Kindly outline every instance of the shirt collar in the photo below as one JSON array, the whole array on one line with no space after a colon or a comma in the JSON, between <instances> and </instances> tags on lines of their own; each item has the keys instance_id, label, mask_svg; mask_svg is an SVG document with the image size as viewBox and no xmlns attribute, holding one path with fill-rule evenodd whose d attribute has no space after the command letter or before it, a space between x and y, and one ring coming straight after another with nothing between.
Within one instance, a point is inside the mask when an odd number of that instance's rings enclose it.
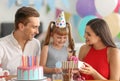
<instances>
[{"instance_id":1,"label":"shirt collar","mask_svg":"<svg viewBox=\"0 0 120 81\"><path fill-rule=\"evenodd\" d=\"M13 34L13 31L11 34L11 41L16 45L20 47L19 43L18 42L15 38Z\"/></svg>"}]
</instances>

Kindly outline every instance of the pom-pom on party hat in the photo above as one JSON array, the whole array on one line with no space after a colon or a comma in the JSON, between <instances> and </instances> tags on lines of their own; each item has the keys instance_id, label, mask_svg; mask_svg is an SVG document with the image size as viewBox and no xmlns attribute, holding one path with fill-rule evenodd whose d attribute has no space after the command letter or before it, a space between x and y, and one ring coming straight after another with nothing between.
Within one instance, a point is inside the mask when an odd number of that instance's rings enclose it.
<instances>
[{"instance_id":1,"label":"pom-pom on party hat","mask_svg":"<svg viewBox=\"0 0 120 81\"><path fill-rule=\"evenodd\" d=\"M56 24L56 27L65 28L66 27L66 23L64 15L64 14L63 10L58 16L58 17L55 24Z\"/></svg>"}]
</instances>

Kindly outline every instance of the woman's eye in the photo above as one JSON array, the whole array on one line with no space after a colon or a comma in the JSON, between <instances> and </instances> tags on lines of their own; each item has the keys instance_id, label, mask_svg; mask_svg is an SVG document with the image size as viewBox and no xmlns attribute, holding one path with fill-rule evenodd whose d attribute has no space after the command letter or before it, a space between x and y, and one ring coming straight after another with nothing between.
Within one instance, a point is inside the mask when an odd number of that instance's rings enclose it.
<instances>
[{"instance_id":1,"label":"woman's eye","mask_svg":"<svg viewBox=\"0 0 120 81\"><path fill-rule=\"evenodd\" d=\"M88 36L91 36L89 33Z\"/></svg>"},{"instance_id":2,"label":"woman's eye","mask_svg":"<svg viewBox=\"0 0 120 81\"><path fill-rule=\"evenodd\" d=\"M88 36L91 36L90 33L87 33Z\"/></svg>"}]
</instances>

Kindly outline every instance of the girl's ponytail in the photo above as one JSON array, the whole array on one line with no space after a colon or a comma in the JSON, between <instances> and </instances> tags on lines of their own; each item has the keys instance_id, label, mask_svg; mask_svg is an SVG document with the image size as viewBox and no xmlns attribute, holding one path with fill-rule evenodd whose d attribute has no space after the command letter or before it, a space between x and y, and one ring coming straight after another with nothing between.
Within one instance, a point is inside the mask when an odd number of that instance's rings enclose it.
<instances>
[{"instance_id":1,"label":"girl's ponytail","mask_svg":"<svg viewBox=\"0 0 120 81\"><path fill-rule=\"evenodd\" d=\"M74 42L71 32L71 25L68 23L66 23L66 24L68 28L69 34L68 32L68 37L69 43L68 47L72 49L73 52L74 50Z\"/></svg>"},{"instance_id":2,"label":"girl's ponytail","mask_svg":"<svg viewBox=\"0 0 120 81\"><path fill-rule=\"evenodd\" d=\"M53 29L53 27L55 24L55 22L53 21L51 21L48 27L47 33L46 36L44 43L44 45L48 45L50 41L51 33Z\"/></svg>"}]
</instances>

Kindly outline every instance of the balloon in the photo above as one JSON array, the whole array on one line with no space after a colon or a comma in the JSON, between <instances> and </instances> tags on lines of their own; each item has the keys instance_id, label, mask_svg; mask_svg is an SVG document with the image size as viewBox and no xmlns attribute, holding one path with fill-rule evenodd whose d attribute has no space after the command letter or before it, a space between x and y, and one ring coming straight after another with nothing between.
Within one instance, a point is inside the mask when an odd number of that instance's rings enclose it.
<instances>
[{"instance_id":1,"label":"balloon","mask_svg":"<svg viewBox=\"0 0 120 81\"><path fill-rule=\"evenodd\" d=\"M71 20L72 20L74 26L73 27L77 28L80 20L81 20L80 16L75 14L76 15L73 15Z\"/></svg>"},{"instance_id":2,"label":"balloon","mask_svg":"<svg viewBox=\"0 0 120 81\"><path fill-rule=\"evenodd\" d=\"M95 0L95 6L98 13L102 16L103 16L103 17L108 15L113 12L117 5L118 1L119 0Z\"/></svg>"},{"instance_id":3,"label":"balloon","mask_svg":"<svg viewBox=\"0 0 120 81\"><path fill-rule=\"evenodd\" d=\"M81 19L78 29L78 31L82 41L84 41L84 36L86 25L87 24L89 20L96 18L96 16L89 15L91 16L87 16L82 19Z\"/></svg>"},{"instance_id":4,"label":"balloon","mask_svg":"<svg viewBox=\"0 0 120 81\"><path fill-rule=\"evenodd\" d=\"M112 34L113 38L117 36L120 31L120 15L117 13L113 13L103 18L107 23L109 27Z\"/></svg>"},{"instance_id":5,"label":"balloon","mask_svg":"<svg viewBox=\"0 0 120 81\"><path fill-rule=\"evenodd\" d=\"M119 13L117 12L119 12L120 4L120 0L118 0L117 6L114 11L115 12Z\"/></svg>"},{"instance_id":6,"label":"balloon","mask_svg":"<svg viewBox=\"0 0 120 81\"><path fill-rule=\"evenodd\" d=\"M67 12L64 12L66 21L68 22L70 20L71 16L71 14Z\"/></svg>"},{"instance_id":7,"label":"balloon","mask_svg":"<svg viewBox=\"0 0 120 81\"><path fill-rule=\"evenodd\" d=\"M78 0L76 4L76 10L80 17L84 17L90 15L96 15L96 9L94 4L94 0ZM101 1L102 0L100 0L100 1Z\"/></svg>"},{"instance_id":8,"label":"balloon","mask_svg":"<svg viewBox=\"0 0 120 81\"><path fill-rule=\"evenodd\" d=\"M117 36L118 39L120 39L120 31L119 34Z\"/></svg>"}]
</instances>

